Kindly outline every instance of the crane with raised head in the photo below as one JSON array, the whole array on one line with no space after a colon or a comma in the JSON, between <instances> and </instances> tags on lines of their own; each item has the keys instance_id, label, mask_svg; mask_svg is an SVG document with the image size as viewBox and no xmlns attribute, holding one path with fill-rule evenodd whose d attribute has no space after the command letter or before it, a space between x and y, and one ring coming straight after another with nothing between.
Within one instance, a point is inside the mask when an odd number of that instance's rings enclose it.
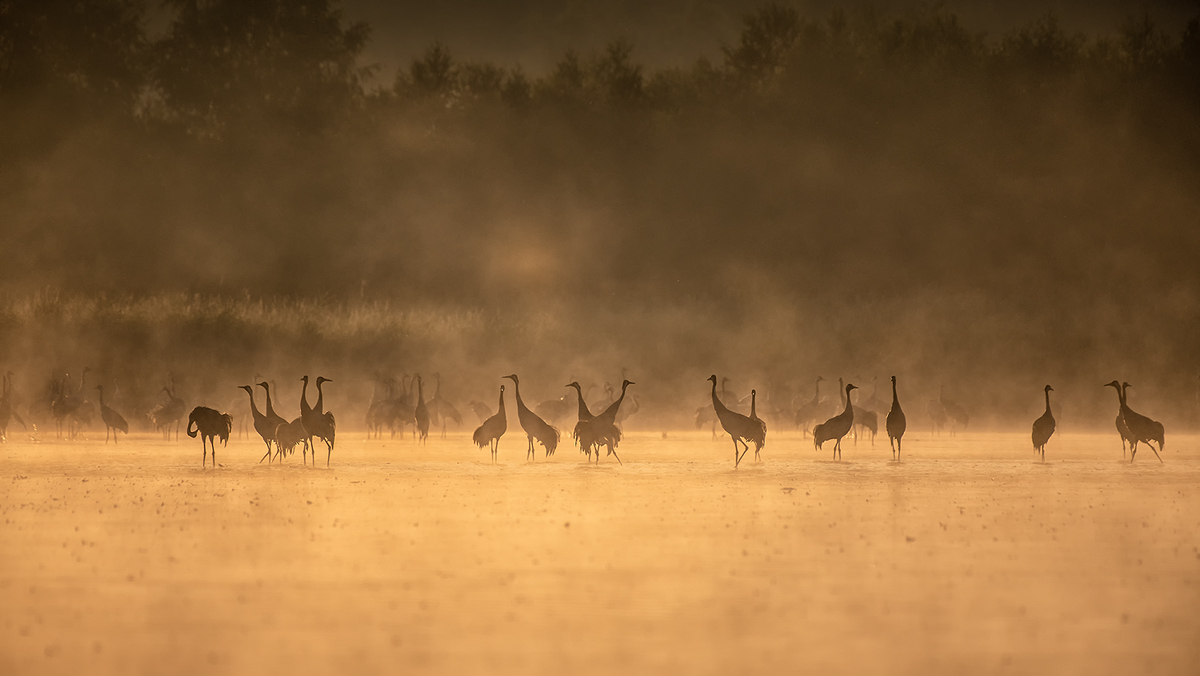
<instances>
[{"instance_id":1,"label":"crane with raised head","mask_svg":"<svg viewBox=\"0 0 1200 676\"><path fill-rule=\"evenodd\" d=\"M500 385L498 412L483 421L473 434L472 441L480 448L489 447L493 463L497 460L499 440L507 430L507 422L504 401L504 385Z\"/></svg>"},{"instance_id":2,"label":"crane with raised head","mask_svg":"<svg viewBox=\"0 0 1200 676\"><path fill-rule=\"evenodd\" d=\"M892 448L893 458L899 460L901 451L901 441L906 428L906 419L898 399L896 378L893 374L891 378L893 396L892 405L885 422L886 428Z\"/></svg>"},{"instance_id":3,"label":"crane with raised head","mask_svg":"<svg viewBox=\"0 0 1200 676\"><path fill-rule=\"evenodd\" d=\"M511 374L503 377L514 381L514 390L518 413L518 419L522 429L526 432L528 442L527 459L536 459L534 443L535 439L543 445L546 457L553 454L557 446L560 436L559 430L547 423L523 403L519 388L519 380L517 374Z\"/></svg>"},{"instance_id":4,"label":"crane with raised head","mask_svg":"<svg viewBox=\"0 0 1200 676\"><path fill-rule=\"evenodd\" d=\"M840 441L852 428L854 420L854 410L849 398L850 392L858 388L852 384L845 384L845 407L843 412L816 426L813 431L814 442L816 449L820 450L824 443L829 440L835 440L834 459L841 459Z\"/></svg>"},{"instance_id":5,"label":"crane with raised head","mask_svg":"<svg viewBox=\"0 0 1200 676\"><path fill-rule=\"evenodd\" d=\"M1042 462L1044 462L1045 454L1045 446L1048 441L1055 431L1056 423L1055 419L1051 410L1049 393L1054 390L1048 383L1044 388L1046 408L1043 415L1034 421L1032 428L1032 441L1035 451L1040 453Z\"/></svg>"}]
</instances>

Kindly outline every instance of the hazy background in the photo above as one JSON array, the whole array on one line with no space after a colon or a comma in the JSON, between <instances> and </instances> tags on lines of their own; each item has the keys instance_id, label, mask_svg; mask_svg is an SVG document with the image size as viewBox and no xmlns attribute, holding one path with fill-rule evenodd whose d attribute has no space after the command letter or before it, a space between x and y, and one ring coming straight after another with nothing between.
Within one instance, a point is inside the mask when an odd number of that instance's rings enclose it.
<instances>
[{"instance_id":1,"label":"hazy background","mask_svg":"<svg viewBox=\"0 0 1200 676\"><path fill-rule=\"evenodd\" d=\"M942 386L983 425L1026 425L1042 410L1041 385L1051 382L1064 409L1063 425L1112 425L1116 396L1099 385L1117 377L1134 383L1130 405L1175 427L1199 421L1200 27L1197 3L909 3L885 9L857 3L441 3L434 9L385 3L270 0L151 4L110 0L75 2L0 1L0 362L29 397L56 371L119 383L128 409L145 410L171 371L189 404L241 402L234 386L262 373L289 387L305 372L334 377L329 403L347 427L359 424L374 371L442 373L451 400L494 399L499 376L517 370L528 403L561 395L567 378L618 384L623 366L638 383L646 424L685 425L705 398L708 373L730 375L737 390L807 398L816 375L865 383L897 374L911 421Z\"/></svg>"}]
</instances>

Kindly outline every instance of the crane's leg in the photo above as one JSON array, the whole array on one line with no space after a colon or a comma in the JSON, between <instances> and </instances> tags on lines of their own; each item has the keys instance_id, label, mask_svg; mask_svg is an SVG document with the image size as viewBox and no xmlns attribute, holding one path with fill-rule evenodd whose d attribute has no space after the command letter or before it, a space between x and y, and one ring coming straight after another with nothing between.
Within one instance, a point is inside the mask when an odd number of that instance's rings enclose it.
<instances>
[{"instance_id":1,"label":"crane's leg","mask_svg":"<svg viewBox=\"0 0 1200 676\"><path fill-rule=\"evenodd\" d=\"M1153 444L1149 442L1147 442L1147 446L1151 448L1154 452L1157 458L1159 459L1160 463L1163 463L1159 454L1158 450L1156 450Z\"/></svg>"},{"instance_id":2,"label":"crane's leg","mask_svg":"<svg viewBox=\"0 0 1200 676\"><path fill-rule=\"evenodd\" d=\"M619 464L623 466L623 462L620 460L619 455L618 456L614 447L610 445L609 448L609 452L617 459Z\"/></svg>"},{"instance_id":3,"label":"crane's leg","mask_svg":"<svg viewBox=\"0 0 1200 676\"><path fill-rule=\"evenodd\" d=\"M738 452L737 439L731 435L733 442L735 462L735 470L738 465Z\"/></svg>"},{"instance_id":4,"label":"crane's leg","mask_svg":"<svg viewBox=\"0 0 1200 676\"><path fill-rule=\"evenodd\" d=\"M110 428L109 428L106 423L106 444L108 443L109 439L109 434Z\"/></svg>"},{"instance_id":5,"label":"crane's leg","mask_svg":"<svg viewBox=\"0 0 1200 676\"><path fill-rule=\"evenodd\" d=\"M207 456L207 448L205 440L202 435L202 453L203 451L202 459L202 468L206 466Z\"/></svg>"},{"instance_id":6,"label":"crane's leg","mask_svg":"<svg viewBox=\"0 0 1200 676\"><path fill-rule=\"evenodd\" d=\"M896 459L899 460L901 455L902 438L897 438L896 440L897 448Z\"/></svg>"},{"instance_id":7,"label":"crane's leg","mask_svg":"<svg viewBox=\"0 0 1200 676\"><path fill-rule=\"evenodd\" d=\"M215 442L215 438L210 438L210 444L212 448L213 466L215 470L217 465L216 458Z\"/></svg>"}]
</instances>

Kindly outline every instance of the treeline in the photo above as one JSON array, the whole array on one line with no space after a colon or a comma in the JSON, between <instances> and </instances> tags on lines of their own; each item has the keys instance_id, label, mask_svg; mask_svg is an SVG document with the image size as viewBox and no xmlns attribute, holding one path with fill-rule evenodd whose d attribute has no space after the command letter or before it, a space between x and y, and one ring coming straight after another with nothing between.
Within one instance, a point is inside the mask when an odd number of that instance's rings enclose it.
<instances>
[{"instance_id":1,"label":"treeline","mask_svg":"<svg viewBox=\"0 0 1200 676\"><path fill-rule=\"evenodd\" d=\"M785 101L819 106L812 94L832 88L887 100L897 89L932 88L944 94L969 83L1003 97L1021 96L1037 103L1071 93L1095 97L1098 104L1147 107L1171 98L1192 107L1200 104L1200 18L1192 19L1181 35L1167 35L1144 14L1127 18L1108 35L1091 36L1071 31L1052 14L1002 35L989 35L966 26L948 9L935 9L907 16L837 10L823 18L805 16L787 4L770 3L746 18L741 33L723 47L724 61L697 60L692 67L652 70L637 62L633 44L618 38L597 53L567 52L548 74L530 75L517 65L458 60L439 42L397 73L390 88L371 85L377 67L360 63L371 29L364 23L347 23L335 0L167 0L173 17L165 34L152 38L146 32L146 4L138 0L3 0L0 4L0 86L7 144L42 149L62 127L121 117L150 129L179 131L199 139L235 139L240 132L274 131L299 135L328 133L381 116L404 115L417 106L445 115L498 104L517 111L612 108L628 111L682 112L699 107L779 104Z\"/></svg>"}]
</instances>

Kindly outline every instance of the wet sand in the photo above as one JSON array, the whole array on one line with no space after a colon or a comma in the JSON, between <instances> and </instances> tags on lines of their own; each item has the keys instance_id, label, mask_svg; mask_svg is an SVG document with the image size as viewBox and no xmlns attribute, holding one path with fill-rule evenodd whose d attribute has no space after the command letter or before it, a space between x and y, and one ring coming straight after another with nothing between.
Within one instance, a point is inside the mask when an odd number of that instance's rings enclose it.
<instances>
[{"instance_id":1,"label":"wet sand","mask_svg":"<svg viewBox=\"0 0 1200 676\"><path fill-rule=\"evenodd\" d=\"M1200 674L1200 438L1171 434L1162 465L1146 450L1133 465L1123 461L1116 434L1055 436L1043 464L1036 461L1027 434L909 435L904 462L891 462L886 440L845 444L842 463L793 434L773 434L759 464L750 455L735 472L730 442L694 432L630 434L621 449L622 467L611 458L591 467L566 444L548 461L524 462L525 438L510 428L496 466L461 433L419 448L410 441L366 441L363 434L343 434L330 469L302 467L298 454L281 466L258 465L262 444L242 438L217 451L222 468L201 470L200 442L136 435L117 446L94 440L35 444L17 439L0 448L0 673L122 674L537 673L928 673Z\"/></svg>"}]
</instances>

